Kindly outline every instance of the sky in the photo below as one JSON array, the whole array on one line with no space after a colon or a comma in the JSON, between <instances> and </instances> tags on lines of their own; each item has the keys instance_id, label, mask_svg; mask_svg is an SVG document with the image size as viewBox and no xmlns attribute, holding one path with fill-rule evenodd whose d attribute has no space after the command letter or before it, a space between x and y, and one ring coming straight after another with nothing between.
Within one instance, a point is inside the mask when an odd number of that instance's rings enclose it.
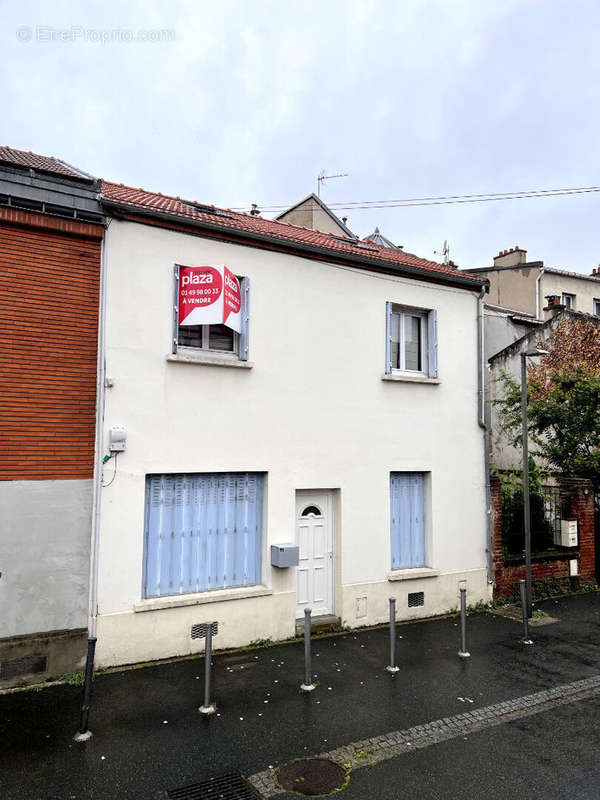
<instances>
[{"instance_id":1,"label":"sky","mask_svg":"<svg viewBox=\"0 0 600 800\"><path fill-rule=\"evenodd\" d=\"M324 184L321 196L326 203L600 185L600 4L595 0L290 0L212 0L51 2L0 0L1 95L0 144L60 158L94 175L121 183L227 207L293 205L315 189L319 172L349 174ZM350 228L362 238L377 226L389 239L428 259L449 240L451 258L463 268L486 266L499 251L518 245L547 265L588 273L600 263L599 192L562 197L419 207L344 211Z\"/></svg>"}]
</instances>

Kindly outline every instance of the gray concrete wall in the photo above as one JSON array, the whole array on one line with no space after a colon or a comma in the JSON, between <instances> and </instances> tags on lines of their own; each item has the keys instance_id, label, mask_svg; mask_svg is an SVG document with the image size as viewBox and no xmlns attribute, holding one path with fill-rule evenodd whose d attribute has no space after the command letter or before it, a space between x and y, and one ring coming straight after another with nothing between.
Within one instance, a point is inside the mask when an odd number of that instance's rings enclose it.
<instances>
[{"instance_id":1,"label":"gray concrete wall","mask_svg":"<svg viewBox=\"0 0 600 800\"><path fill-rule=\"evenodd\" d=\"M504 371L511 376L520 384L521 380L521 364L520 353L532 348L539 342L543 344L552 338L552 325L549 326L541 326L531 331L530 335L501 355L494 359L490 366L487 384L488 389L486 400L489 416L491 463L493 467L506 470L521 469L522 463L522 449L514 447L511 442L512 435L502 431L502 418L501 411L494 402L503 398L504 394L501 376ZM537 446L530 440L529 445L529 452L533 454ZM545 467L538 457L535 462L540 466Z\"/></svg>"},{"instance_id":2,"label":"gray concrete wall","mask_svg":"<svg viewBox=\"0 0 600 800\"><path fill-rule=\"evenodd\" d=\"M87 626L90 548L93 481L87 480L11 481L0 482L1 533L0 538L0 638L48 631L83 628Z\"/></svg>"},{"instance_id":3,"label":"gray concrete wall","mask_svg":"<svg viewBox=\"0 0 600 800\"><path fill-rule=\"evenodd\" d=\"M490 290L486 300L489 304L501 306L505 308L535 315L536 311L536 295L535 291L536 279L540 270L536 267L530 267L524 266L518 269L511 269L491 270L487 272L477 272L477 277L487 277L490 282Z\"/></svg>"},{"instance_id":4,"label":"gray concrete wall","mask_svg":"<svg viewBox=\"0 0 600 800\"><path fill-rule=\"evenodd\" d=\"M509 314L487 308L485 310L485 361L526 334L534 325L534 320L530 326L523 323L515 322Z\"/></svg>"}]
</instances>

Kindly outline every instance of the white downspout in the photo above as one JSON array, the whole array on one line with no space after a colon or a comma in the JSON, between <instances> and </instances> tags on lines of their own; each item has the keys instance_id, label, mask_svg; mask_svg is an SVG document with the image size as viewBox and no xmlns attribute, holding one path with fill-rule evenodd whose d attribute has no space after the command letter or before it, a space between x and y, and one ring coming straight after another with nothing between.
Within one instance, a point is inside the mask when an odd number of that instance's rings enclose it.
<instances>
[{"instance_id":1,"label":"white downspout","mask_svg":"<svg viewBox=\"0 0 600 800\"><path fill-rule=\"evenodd\" d=\"M485 344L484 321L484 297L488 288L482 287L478 300L477 329L478 351L477 355L478 367L478 423L483 433L484 455L485 494L486 516L486 552L487 578L488 584L493 584L492 547L491 493L490 486L490 463L488 431L485 418L485 383L484 379L485 367Z\"/></svg>"},{"instance_id":2,"label":"white downspout","mask_svg":"<svg viewBox=\"0 0 600 800\"><path fill-rule=\"evenodd\" d=\"M84 742L90 739L92 734L88 726L91 691L93 676L97 635L98 605L98 576L100 529L100 517L102 494L103 452L104 436L103 431L105 399L105 373L106 273L106 228L102 246L100 273L98 339L96 409L96 419L93 516L90 561L90 580L87 653L79 728L73 739L77 742Z\"/></svg>"},{"instance_id":3,"label":"white downspout","mask_svg":"<svg viewBox=\"0 0 600 800\"><path fill-rule=\"evenodd\" d=\"M90 599L89 614L90 618L89 627L90 638L96 638L98 610L98 581L100 517L101 513L103 461L104 453L104 434L105 380L106 373L105 354L106 293L106 232L102 246L99 309L97 404L96 415L96 438L95 449L96 459L94 479L95 486L93 536L92 542Z\"/></svg>"},{"instance_id":4,"label":"white downspout","mask_svg":"<svg viewBox=\"0 0 600 800\"><path fill-rule=\"evenodd\" d=\"M540 291L540 282L545 270L544 268L541 268L538 275L536 279L536 319L540 319L541 304Z\"/></svg>"}]
</instances>

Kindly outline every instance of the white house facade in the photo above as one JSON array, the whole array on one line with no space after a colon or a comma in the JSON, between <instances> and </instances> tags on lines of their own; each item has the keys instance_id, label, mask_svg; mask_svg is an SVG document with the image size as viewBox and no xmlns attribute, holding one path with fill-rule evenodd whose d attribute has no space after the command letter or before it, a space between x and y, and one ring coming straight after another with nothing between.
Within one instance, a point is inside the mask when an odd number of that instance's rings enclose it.
<instances>
[{"instance_id":1,"label":"white house facade","mask_svg":"<svg viewBox=\"0 0 600 800\"><path fill-rule=\"evenodd\" d=\"M228 218L195 230L165 211L160 218L105 183L106 210L113 218L106 234L106 389L104 428L107 455L112 428L126 429L125 449L105 464L98 535L98 665L105 666L190 654L202 649L203 641L191 637L192 625L218 620L217 648L245 645L256 639L291 637L305 606L355 628L387 620L389 597L396 597L398 619L431 616L457 607L460 581L466 581L469 603L489 599L484 438L478 418L478 324L482 281L423 266L411 268L409 254L395 253L386 268L382 248L357 247L351 263L343 241L320 233L318 257L276 238L305 230L237 214L236 225L261 225L270 232L254 243L231 231ZM211 275L223 290L237 281L242 306L224 323L182 325L181 292L206 291L192 277ZM298 566L273 566L272 545L299 546ZM282 551L295 564L293 546Z\"/></svg>"}]
</instances>

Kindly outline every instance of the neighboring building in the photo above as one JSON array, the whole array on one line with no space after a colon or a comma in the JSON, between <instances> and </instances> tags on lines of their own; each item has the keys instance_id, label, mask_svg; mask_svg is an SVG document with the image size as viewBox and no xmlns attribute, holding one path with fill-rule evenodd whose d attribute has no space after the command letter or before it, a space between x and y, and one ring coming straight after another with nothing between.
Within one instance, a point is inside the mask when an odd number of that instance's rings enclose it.
<instances>
[{"instance_id":1,"label":"neighboring building","mask_svg":"<svg viewBox=\"0 0 600 800\"><path fill-rule=\"evenodd\" d=\"M351 237L355 236L346 224L346 218L339 219L334 213L316 194L312 193L301 201L277 216L275 220L298 226L345 237Z\"/></svg>"},{"instance_id":2,"label":"neighboring building","mask_svg":"<svg viewBox=\"0 0 600 800\"><path fill-rule=\"evenodd\" d=\"M378 227L376 227L373 233L363 238L363 241L372 243L378 246L395 250L401 250L404 248L400 245L396 245L390 240L381 233Z\"/></svg>"},{"instance_id":3,"label":"neighboring building","mask_svg":"<svg viewBox=\"0 0 600 800\"><path fill-rule=\"evenodd\" d=\"M537 320L535 316L514 310L491 305L486 303L484 308L485 330L485 351L484 355L486 362L494 355L502 350L510 344L522 338L527 332L538 327L543 324L541 320Z\"/></svg>"},{"instance_id":4,"label":"neighboring building","mask_svg":"<svg viewBox=\"0 0 600 800\"><path fill-rule=\"evenodd\" d=\"M126 448L105 467L100 536L98 664L109 665L199 652L203 642L190 637L193 624L219 621L218 647L242 645L259 638L282 639L292 635L305 607L352 627L386 621L389 596L396 596L398 618L428 616L457 607L460 581L467 581L469 603L489 599L484 441L478 418L478 318L484 281L443 265L366 242L206 206L105 182L102 188L105 212L112 217L106 240L107 307L105 445L110 450L108 432L118 425L126 429ZM285 545L299 545L299 567L276 567L271 561L295 556Z\"/></svg>"},{"instance_id":5,"label":"neighboring building","mask_svg":"<svg viewBox=\"0 0 600 800\"><path fill-rule=\"evenodd\" d=\"M2 510L0 542L0 687L56 677L82 666L86 651L96 402L98 299L104 219L99 201L99 182L64 162L0 146L0 341L2 356L0 371L0 506Z\"/></svg>"},{"instance_id":6,"label":"neighboring building","mask_svg":"<svg viewBox=\"0 0 600 800\"><path fill-rule=\"evenodd\" d=\"M494 259L494 266L466 270L464 271L489 280L490 289L487 302L493 305L521 312L542 320L550 318L557 305L563 306L567 309L589 314L600 315L600 272L595 269L588 275L545 266L543 261L527 262L527 251L517 247L499 253Z\"/></svg>"},{"instance_id":7,"label":"neighboring building","mask_svg":"<svg viewBox=\"0 0 600 800\"><path fill-rule=\"evenodd\" d=\"M501 425L501 416L495 402L503 397L502 374L506 373L521 382L521 353L535 348L539 345L543 347L551 342L554 330L563 320L592 320L600 327L600 317L558 308L553 316L541 324L532 328L523 336L489 358L489 394L488 398L491 462L493 467L504 470L522 470L522 449L512 447L510 435L502 432ZM530 453L535 449L535 445L530 443Z\"/></svg>"}]
</instances>

